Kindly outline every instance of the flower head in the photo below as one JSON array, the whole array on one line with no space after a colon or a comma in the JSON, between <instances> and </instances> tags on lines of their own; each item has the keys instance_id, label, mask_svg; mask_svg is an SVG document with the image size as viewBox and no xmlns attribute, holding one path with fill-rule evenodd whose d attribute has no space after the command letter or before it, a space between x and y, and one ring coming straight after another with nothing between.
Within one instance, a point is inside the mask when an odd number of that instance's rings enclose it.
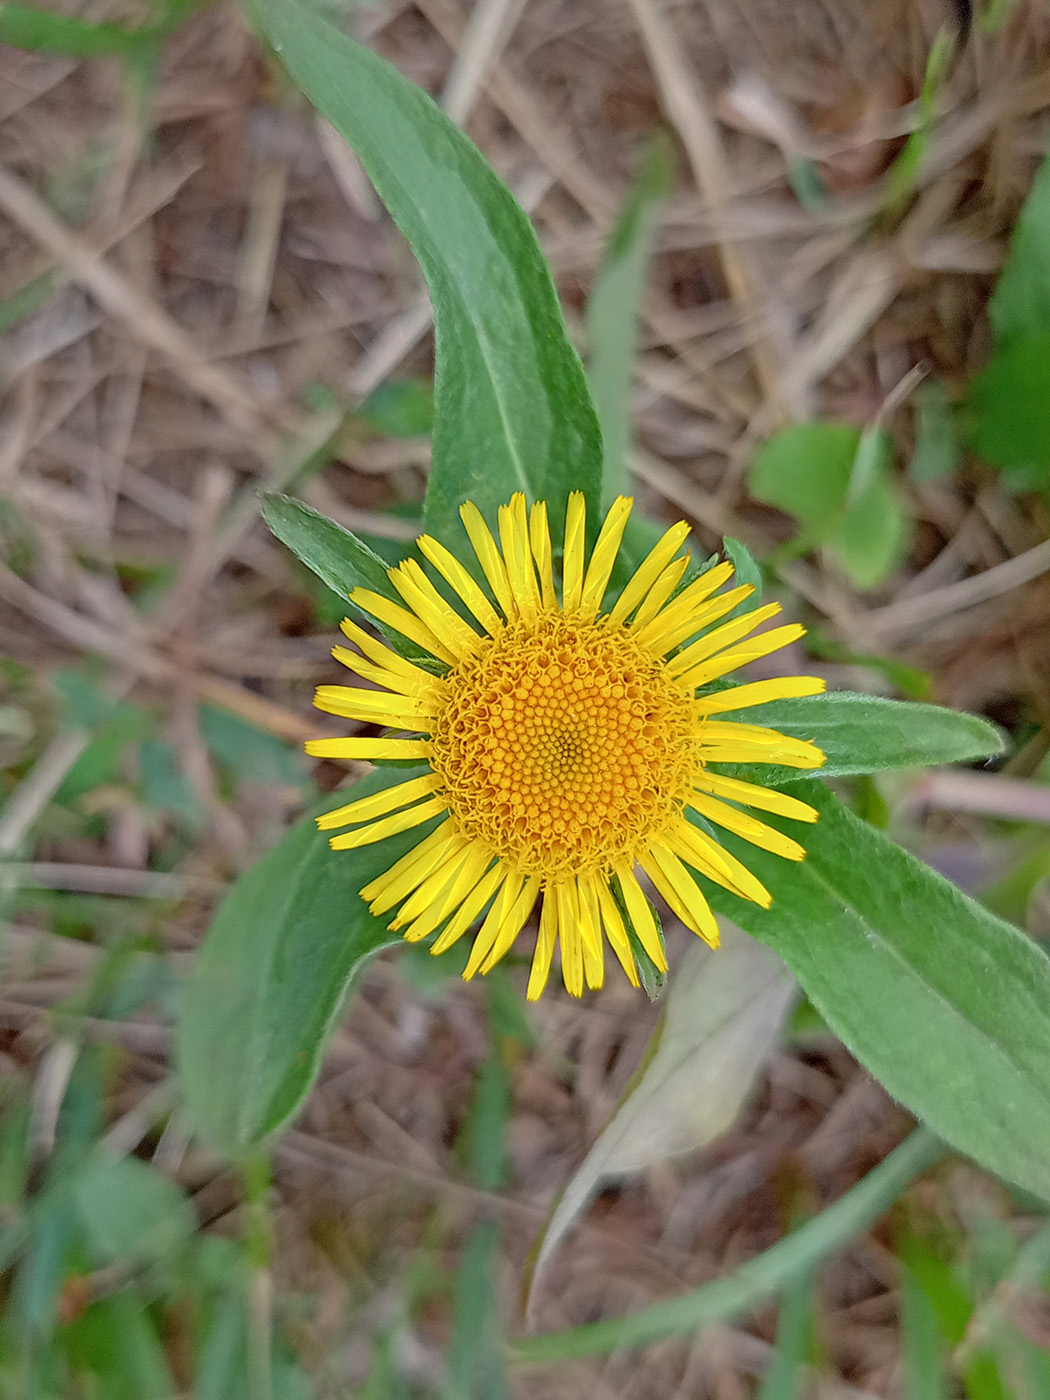
<instances>
[{"instance_id":1,"label":"flower head","mask_svg":"<svg viewBox=\"0 0 1050 1400\"><path fill-rule=\"evenodd\" d=\"M488 590L439 541L424 534L418 548L464 607L454 609L417 562L408 558L388 574L404 606L364 588L349 595L356 606L436 659L442 673L416 665L347 619L341 628L358 650L336 647L335 657L379 689L322 686L314 703L327 712L416 736L315 740L306 746L314 756L424 762L428 770L324 815L321 828L350 827L330 841L334 849L358 847L436 820L433 830L361 893L377 916L398 909L390 927L414 942L440 930L431 952L442 953L462 936L487 907L464 976L487 972L506 954L541 901L528 997L537 998L547 981L557 945L565 987L574 995L603 983L603 933L632 983L639 984L631 932L657 968L667 967L657 923L638 877L639 868L685 925L716 947L718 927L692 870L764 908L772 901L767 890L693 815L791 860L804 857L800 844L741 809L747 807L809 822L818 814L797 798L719 773L717 764L771 763L814 769L824 760L815 745L757 726L717 718L766 701L819 693L824 682L810 677L779 678L713 691L710 683L802 636L797 623L755 633L780 607L773 603L725 620L754 590L731 586L732 564L717 564L680 588L690 557L680 551L690 530L680 522L663 535L606 612L602 607L632 503L622 496L610 508L588 561L585 548L585 502L580 492L569 495L558 598L546 504L527 506L520 492L499 510L498 545L477 508L468 503L460 512Z\"/></svg>"}]
</instances>

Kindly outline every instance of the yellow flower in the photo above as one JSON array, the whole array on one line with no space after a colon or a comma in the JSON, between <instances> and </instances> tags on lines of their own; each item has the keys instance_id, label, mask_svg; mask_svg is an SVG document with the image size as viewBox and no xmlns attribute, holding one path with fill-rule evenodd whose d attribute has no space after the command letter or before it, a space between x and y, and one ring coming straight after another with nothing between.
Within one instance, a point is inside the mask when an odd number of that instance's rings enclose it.
<instances>
[{"instance_id":1,"label":"yellow flower","mask_svg":"<svg viewBox=\"0 0 1050 1400\"><path fill-rule=\"evenodd\" d=\"M428 652L443 666L440 676L412 663L346 619L341 629L359 650L335 647L336 658L378 689L322 686L314 703L329 713L419 736L318 739L306 747L316 757L421 760L429 770L322 816L321 828L353 827L330 841L334 849L359 847L438 819L436 827L361 893L377 916L400 906L391 926L413 942L442 929L431 950L436 955L450 948L486 909L464 976L487 972L506 954L542 899L528 998L540 996L559 944L563 979L572 995L603 985L603 932L633 985L639 985L628 926L657 968L667 968L658 929L638 876L639 868L685 925L716 947L718 926L691 870L766 908L772 898L754 874L687 816L688 811L786 859L802 860L801 845L740 809L745 806L803 821L816 820L814 809L789 795L716 773L711 764L771 763L814 769L824 760L815 745L755 725L722 721L717 716L775 699L819 693L824 682L810 677L781 678L710 691L710 683L804 635L797 623L751 635L780 609L771 603L710 629L752 593L750 585L728 589L732 564L713 566L676 592L690 561L681 550L690 530L683 522L665 532L607 611L601 609L632 503L618 497L605 519L589 561L585 557L585 502L581 492L569 495L558 601L546 507L517 494L498 513L498 546L477 508L468 502L460 513L492 597L439 540L423 535L418 548L476 621L474 627L450 605L417 562L408 558L388 574L405 606L360 587L349 596L359 608Z\"/></svg>"}]
</instances>

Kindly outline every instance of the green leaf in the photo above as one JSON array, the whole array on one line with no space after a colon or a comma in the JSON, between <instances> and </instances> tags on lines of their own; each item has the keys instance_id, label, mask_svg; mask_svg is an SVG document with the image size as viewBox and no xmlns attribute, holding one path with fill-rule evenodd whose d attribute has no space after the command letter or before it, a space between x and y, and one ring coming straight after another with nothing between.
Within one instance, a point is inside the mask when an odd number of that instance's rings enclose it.
<instances>
[{"instance_id":1,"label":"green leaf","mask_svg":"<svg viewBox=\"0 0 1050 1400\"><path fill-rule=\"evenodd\" d=\"M355 978L374 953L401 940L370 914L358 891L422 838L426 827L353 851L334 852L310 819L288 833L279 845L237 880L221 904L199 952L181 1004L177 1030L177 1058L188 1108L197 1129L211 1144L232 1156L241 1156L279 1128L298 1110L317 1072L326 1040ZM412 776L399 769L372 772L352 789L357 798Z\"/></svg>"},{"instance_id":2,"label":"green leaf","mask_svg":"<svg viewBox=\"0 0 1050 1400\"><path fill-rule=\"evenodd\" d=\"M100 1153L79 1172L73 1196L96 1268L131 1258L142 1262L158 1260L192 1240L197 1225L191 1208L180 1187L135 1157L110 1158Z\"/></svg>"},{"instance_id":3,"label":"green leaf","mask_svg":"<svg viewBox=\"0 0 1050 1400\"><path fill-rule=\"evenodd\" d=\"M1012 472L1014 489L1035 489L1050 481L1050 333L1020 336L996 350L985 369L972 381L965 407L969 443L975 453L991 465Z\"/></svg>"},{"instance_id":4,"label":"green leaf","mask_svg":"<svg viewBox=\"0 0 1050 1400\"><path fill-rule=\"evenodd\" d=\"M350 592L357 587L368 588L396 601L401 601L388 579L388 565L354 534L297 499L271 492L263 497L262 514L273 534L294 552L333 592L348 601Z\"/></svg>"},{"instance_id":5,"label":"green leaf","mask_svg":"<svg viewBox=\"0 0 1050 1400\"><path fill-rule=\"evenodd\" d=\"M499 1322L497 1276L501 1244L499 1227L495 1221L485 1221L475 1227L467 1239L456 1278L453 1301L452 1334L449 1342L446 1380L441 1395L443 1400L506 1400L509 1392L504 1372Z\"/></svg>"},{"instance_id":6,"label":"green leaf","mask_svg":"<svg viewBox=\"0 0 1050 1400\"><path fill-rule=\"evenodd\" d=\"M296 499L273 492L263 497L263 515L272 532L334 593L350 607L349 594L356 587L368 588L402 605L402 601L390 582L387 564L358 536ZM402 655L420 664L433 665L433 658L421 648L392 629L381 628L390 645ZM379 625L369 619L370 625Z\"/></svg>"},{"instance_id":7,"label":"green leaf","mask_svg":"<svg viewBox=\"0 0 1050 1400\"><path fill-rule=\"evenodd\" d=\"M1004 740L995 726L977 716L929 704L893 700L845 692L831 692L824 695L776 701L728 714L723 718L768 727L814 743L825 753L825 763L818 771L821 778L856 775L888 769L973 761L1002 753ZM762 765L754 770L755 780L772 787L799 780L799 770Z\"/></svg>"},{"instance_id":8,"label":"green leaf","mask_svg":"<svg viewBox=\"0 0 1050 1400\"><path fill-rule=\"evenodd\" d=\"M775 435L760 448L749 471L749 487L754 498L794 515L804 528L793 549L798 553L818 545L826 545L859 588L879 584L904 554L909 526L893 483L893 441L880 429L863 430L846 424L823 422L792 426Z\"/></svg>"},{"instance_id":9,"label":"green leaf","mask_svg":"<svg viewBox=\"0 0 1050 1400\"><path fill-rule=\"evenodd\" d=\"M42 8L3 2L0 6L0 43L16 47L75 58L115 55L129 56L141 49L144 44L154 43L158 32L154 27L134 29L111 23L96 23L50 13Z\"/></svg>"},{"instance_id":10,"label":"green leaf","mask_svg":"<svg viewBox=\"0 0 1050 1400\"><path fill-rule=\"evenodd\" d=\"M1033 339L1045 336L1050 319L1050 156L1044 158L1012 233L1008 254L989 305L989 312L997 346L1018 339Z\"/></svg>"},{"instance_id":11,"label":"green leaf","mask_svg":"<svg viewBox=\"0 0 1050 1400\"><path fill-rule=\"evenodd\" d=\"M799 866L729 837L722 839L771 890L772 906L767 910L714 890L711 901L780 956L795 973L808 997L852 1052L900 1102L950 1144L1008 1180L1050 1200L1050 959L1023 934L995 917L840 805L821 783L806 780L793 789L821 812L816 826L801 833L807 856ZM798 823L772 822L798 836Z\"/></svg>"},{"instance_id":12,"label":"green leaf","mask_svg":"<svg viewBox=\"0 0 1050 1400\"><path fill-rule=\"evenodd\" d=\"M630 492L628 460L631 436L631 396L639 314L657 217L671 185L671 158L665 132L650 142L637 177L609 241L602 264L587 303L588 379L604 442L603 503L606 509L617 495Z\"/></svg>"},{"instance_id":13,"label":"green leaf","mask_svg":"<svg viewBox=\"0 0 1050 1400\"><path fill-rule=\"evenodd\" d=\"M434 308L436 377L433 453L425 516L428 528L455 549L463 539L457 507L469 497L494 524L494 509L516 490L548 501L553 522L563 513L568 489L581 488L593 502L600 499L602 445L579 358L569 341L550 273L529 220L471 142L420 89L400 75L392 65L351 40L304 0L254 0L254 8L274 49L306 96L350 143L423 268Z\"/></svg>"}]
</instances>

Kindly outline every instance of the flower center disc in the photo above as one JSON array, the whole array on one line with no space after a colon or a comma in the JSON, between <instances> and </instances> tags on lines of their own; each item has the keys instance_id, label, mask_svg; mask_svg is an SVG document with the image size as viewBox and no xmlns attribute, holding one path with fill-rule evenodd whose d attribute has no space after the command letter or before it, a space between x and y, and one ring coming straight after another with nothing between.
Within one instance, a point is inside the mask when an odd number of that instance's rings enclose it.
<instances>
[{"instance_id":1,"label":"flower center disc","mask_svg":"<svg viewBox=\"0 0 1050 1400\"><path fill-rule=\"evenodd\" d=\"M563 873L577 874L632 857L640 844L656 836L683 806L695 769L690 697L675 685L663 665L650 658L624 629L558 616L513 624L447 675L449 702L432 730L433 766L443 780L449 806L467 836L484 841L522 874L553 878Z\"/></svg>"}]
</instances>

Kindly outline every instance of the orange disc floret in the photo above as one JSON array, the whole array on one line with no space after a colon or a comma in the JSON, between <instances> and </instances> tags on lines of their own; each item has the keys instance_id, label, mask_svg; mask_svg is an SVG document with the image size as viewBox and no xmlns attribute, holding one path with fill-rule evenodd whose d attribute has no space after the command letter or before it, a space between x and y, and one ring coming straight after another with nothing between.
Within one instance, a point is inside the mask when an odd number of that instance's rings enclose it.
<instances>
[{"instance_id":1,"label":"orange disc floret","mask_svg":"<svg viewBox=\"0 0 1050 1400\"><path fill-rule=\"evenodd\" d=\"M625 629L551 613L504 629L447 675L448 701L432 730L432 766L442 780L448 804L465 834L484 841L519 873L549 878L603 868L634 857L643 839L653 839L686 804L695 771L696 726L689 695L675 684L666 667L646 654Z\"/></svg>"}]
</instances>

